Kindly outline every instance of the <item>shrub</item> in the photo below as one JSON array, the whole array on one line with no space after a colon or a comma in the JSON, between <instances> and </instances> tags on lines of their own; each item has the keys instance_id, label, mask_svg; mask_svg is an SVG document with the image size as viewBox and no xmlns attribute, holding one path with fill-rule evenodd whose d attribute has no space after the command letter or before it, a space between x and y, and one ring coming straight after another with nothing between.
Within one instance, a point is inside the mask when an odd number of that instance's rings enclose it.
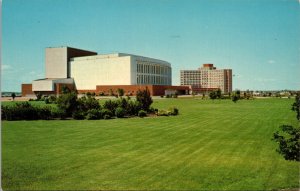
<instances>
[{"instance_id":1,"label":"shrub","mask_svg":"<svg viewBox=\"0 0 300 191\"><path fill-rule=\"evenodd\" d=\"M149 112L150 113L154 113L158 110L152 107L150 107Z\"/></svg>"},{"instance_id":2,"label":"shrub","mask_svg":"<svg viewBox=\"0 0 300 191\"><path fill-rule=\"evenodd\" d=\"M98 101L98 99L97 101L94 97L90 96L87 96L89 97L84 96L84 97L79 98L77 102L78 102L77 109L78 109L85 112L92 109L100 109L100 105Z\"/></svg>"},{"instance_id":3,"label":"shrub","mask_svg":"<svg viewBox=\"0 0 300 191\"><path fill-rule=\"evenodd\" d=\"M103 119L108 120L106 119L111 119L111 116L109 115L105 115L104 114Z\"/></svg>"},{"instance_id":4,"label":"shrub","mask_svg":"<svg viewBox=\"0 0 300 191\"><path fill-rule=\"evenodd\" d=\"M169 116L171 114L170 111L162 110L158 110L157 115L158 116Z\"/></svg>"},{"instance_id":5,"label":"shrub","mask_svg":"<svg viewBox=\"0 0 300 191\"><path fill-rule=\"evenodd\" d=\"M232 100L235 104L239 99L239 98L236 94L232 96Z\"/></svg>"},{"instance_id":6,"label":"shrub","mask_svg":"<svg viewBox=\"0 0 300 191\"><path fill-rule=\"evenodd\" d=\"M45 104L50 104L49 98L45 98L44 102L45 100Z\"/></svg>"},{"instance_id":7,"label":"shrub","mask_svg":"<svg viewBox=\"0 0 300 191\"><path fill-rule=\"evenodd\" d=\"M82 111L78 111L80 110L73 112L72 117L74 119L79 120L83 120L85 117L85 113Z\"/></svg>"},{"instance_id":8,"label":"shrub","mask_svg":"<svg viewBox=\"0 0 300 191\"><path fill-rule=\"evenodd\" d=\"M11 96L13 100L15 99L16 95L15 93L12 93Z\"/></svg>"},{"instance_id":9,"label":"shrub","mask_svg":"<svg viewBox=\"0 0 300 191\"><path fill-rule=\"evenodd\" d=\"M95 109L92 109L87 111L86 119L90 120L94 120L99 119L101 118L101 114L99 110Z\"/></svg>"},{"instance_id":10,"label":"shrub","mask_svg":"<svg viewBox=\"0 0 300 191\"><path fill-rule=\"evenodd\" d=\"M168 111L170 112L170 115L178 115L179 113L179 112L178 108L174 107L171 107L171 109L170 107Z\"/></svg>"},{"instance_id":11,"label":"shrub","mask_svg":"<svg viewBox=\"0 0 300 191\"><path fill-rule=\"evenodd\" d=\"M16 105L6 106L2 106L1 111L2 112L1 115L2 119L7 120L34 120L43 119L47 120L52 118L51 109L51 107L37 107L32 105L28 102L21 102L19 103L14 104Z\"/></svg>"},{"instance_id":12,"label":"shrub","mask_svg":"<svg viewBox=\"0 0 300 191\"><path fill-rule=\"evenodd\" d=\"M142 109L146 111L149 111L150 106L153 102L153 101L150 95L150 92L146 86L146 89L144 90L138 90L136 95L136 99L139 103L140 104Z\"/></svg>"},{"instance_id":13,"label":"shrub","mask_svg":"<svg viewBox=\"0 0 300 191\"><path fill-rule=\"evenodd\" d=\"M67 116L65 111L57 107L53 107L55 108L51 108L51 116L52 118L56 118L65 119Z\"/></svg>"},{"instance_id":14,"label":"shrub","mask_svg":"<svg viewBox=\"0 0 300 191\"><path fill-rule=\"evenodd\" d=\"M127 99L123 98L121 98L116 102L118 103L118 107L121 107L126 110L128 103Z\"/></svg>"},{"instance_id":15,"label":"shrub","mask_svg":"<svg viewBox=\"0 0 300 191\"><path fill-rule=\"evenodd\" d=\"M173 98L177 98L178 96L176 92L173 96Z\"/></svg>"},{"instance_id":16,"label":"shrub","mask_svg":"<svg viewBox=\"0 0 300 191\"><path fill-rule=\"evenodd\" d=\"M296 112L297 116L296 117L299 121L300 119L300 93L297 93L296 98L295 96L295 101L292 106L292 110Z\"/></svg>"},{"instance_id":17,"label":"shrub","mask_svg":"<svg viewBox=\"0 0 300 191\"><path fill-rule=\"evenodd\" d=\"M121 107L117 107L115 111L115 116L118 118L123 118L125 115L126 114L125 109L124 109Z\"/></svg>"},{"instance_id":18,"label":"shrub","mask_svg":"<svg viewBox=\"0 0 300 191\"><path fill-rule=\"evenodd\" d=\"M39 107L41 108L37 108L38 117L39 119L48 120L52 118L51 111L51 107Z\"/></svg>"},{"instance_id":19,"label":"shrub","mask_svg":"<svg viewBox=\"0 0 300 191\"><path fill-rule=\"evenodd\" d=\"M127 115L138 115L139 110L141 110L141 105L138 103L140 102L134 101L129 100L127 103L126 111Z\"/></svg>"},{"instance_id":20,"label":"shrub","mask_svg":"<svg viewBox=\"0 0 300 191\"><path fill-rule=\"evenodd\" d=\"M91 97L92 96L91 92L87 92L86 95L87 97Z\"/></svg>"},{"instance_id":21,"label":"shrub","mask_svg":"<svg viewBox=\"0 0 300 191\"><path fill-rule=\"evenodd\" d=\"M58 99L57 100L58 108L64 111L67 116L71 116L74 111L76 111L78 105L77 98L77 94L73 92L69 93L68 93L60 95Z\"/></svg>"},{"instance_id":22,"label":"shrub","mask_svg":"<svg viewBox=\"0 0 300 191\"><path fill-rule=\"evenodd\" d=\"M217 93L214 91L212 91L212 93L211 91L209 95L210 99L212 99L213 100L217 98Z\"/></svg>"},{"instance_id":23,"label":"shrub","mask_svg":"<svg viewBox=\"0 0 300 191\"><path fill-rule=\"evenodd\" d=\"M117 91L118 96L122 97L124 94L125 93L124 89L118 88Z\"/></svg>"},{"instance_id":24,"label":"shrub","mask_svg":"<svg viewBox=\"0 0 300 191\"><path fill-rule=\"evenodd\" d=\"M53 95L52 95L50 96L49 97L49 102L52 103L56 103L57 97Z\"/></svg>"},{"instance_id":25,"label":"shrub","mask_svg":"<svg viewBox=\"0 0 300 191\"><path fill-rule=\"evenodd\" d=\"M146 117L147 115L146 111L142 110L141 110L138 112L138 116L141 117Z\"/></svg>"},{"instance_id":26,"label":"shrub","mask_svg":"<svg viewBox=\"0 0 300 191\"><path fill-rule=\"evenodd\" d=\"M37 99L36 100L38 101L42 99L42 93L40 92L39 91L36 95Z\"/></svg>"},{"instance_id":27,"label":"shrub","mask_svg":"<svg viewBox=\"0 0 300 191\"><path fill-rule=\"evenodd\" d=\"M100 110L100 112L101 118L105 119L105 116L109 116L110 119L113 115L111 111L107 109L104 109Z\"/></svg>"},{"instance_id":28,"label":"shrub","mask_svg":"<svg viewBox=\"0 0 300 191\"><path fill-rule=\"evenodd\" d=\"M21 102L16 104L14 110L14 114L17 120L34 120L38 119L38 114L37 109L28 102Z\"/></svg>"},{"instance_id":29,"label":"shrub","mask_svg":"<svg viewBox=\"0 0 300 191\"><path fill-rule=\"evenodd\" d=\"M110 110L113 114L118 106L118 102L113 100L108 100L106 101L105 102L103 106L103 108Z\"/></svg>"}]
</instances>

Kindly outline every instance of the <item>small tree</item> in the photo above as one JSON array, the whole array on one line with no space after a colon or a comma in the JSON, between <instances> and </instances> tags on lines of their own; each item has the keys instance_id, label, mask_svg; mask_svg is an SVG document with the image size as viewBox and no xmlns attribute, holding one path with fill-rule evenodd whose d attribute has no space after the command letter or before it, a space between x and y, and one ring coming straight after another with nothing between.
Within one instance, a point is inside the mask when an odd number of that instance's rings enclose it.
<instances>
[{"instance_id":1,"label":"small tree","mask_svg":"<svg viewBox=\"0 0 300 191\"><path fill-rule=\"evenodd\" d=\"M235 104L239 99L239 97L235 94L233 95L232 96L232 100Z\"/></svg>"},{"instance_id":2,"label":"small tree","mask_svg":"<svg viewBox=\"0 0 300 191\"><path fill-rule=\"evenodd\" d=\"M238 90L235 92L237 97L238 97L239 100L240 98L240 90Z\"/></svg>"},{"instance_id":3,"label":"small tree","mask_svg":"<svg viewBox=\"0 0 300 191\"><path fill-rule=\"evenodd\" d=\"M76 111L78 105L77 98L77 94L74 92L70 92L72 93L68 93L60 95L57 100L58 108L65 112L67 116L71 116L74 111Z\"/></svg>"},{"instance_id":4,"label":"small tree","mask_svg":"<svg viewBox=\"0 0 300 191\"><path fill-rule=\"evenodd\" d=\"M149 111L150 106L153 102L152 98L151 98L149 89L146 86L146 89L142 90L138 90L136 95L136 99L139 103L141 105L141 109L146 110L144 111Z\"/></svg>"},{"instance_id":5,"label":"small tree","mask_svg":"<svg viewBox=\"0 0 300 191\"><path fill-rule=\"evenodd\" d=\"M114 94L112 89L110 89L109 92L109 96L114 96Z\"/></svg>"},{"instance_id":6,"label":"small tree","mask_svg":"<svg viewBox=\"0 0 300 191\"><path fill-rule=\"evenodd\" d=\"M124 95L124 89L118 88L117 91L118 96L121 97Z\"/></svg>"},{"instance_id":7,"label":"small tree","mask_svg":"<svg viewBox=\"0 0 300 191\"><path fill-rule=\"evenodd\" d=\"M297 119L300 120L300 92L298 92L295 98L295 101L292 106L292 110L296 112L297 114Z\"/></svg>"},{"instance_id":8,"label":"small tree","mask_svg":"<svg viewBox=\"0 0 300 191\"><path fill-rule=\"evenodd\" d=\"M209 95L210 99L212 99L213 100L217 98L217 95L215 91L212 91L212 93L211 91Z\"/></svg>"},{"instance_id":9,"label":"small tree","mask_svg":"<svg viewBox=\"0 0 300 191\"><path fill-rule=\"evenodd\" d=\"M275 132L273 136L275 141L279 144L279 148L276 151L283 155L286 160L293 160L300 161L300 156L299 158L300 152L300 128L294 128L293 126L289 125L283 125L279 127L280 129L279 131Z\"/></svg>"},{"instance_id":10,"label":"small tree","mask_svg":"<svg viewBox=\"0 0 300 191\"><path fill-rule=\"evenodd\" d=\"M11 96L13 100L13 102L16 96L16 94L14 93L12 93Z\"/></svg>"},{"instance_id":11,"label":"small tree","mask_svg":"<svg viewBox=\"0 0 300 191\"><path fill-rule=\"evenodd\" d=\"M39 92L36 94L37 100L38 101L42 99L42 94L43 93Z\"/></svg>"},{"instance_id":12,"label":"small tree","mask_svg":"<svg viewBox=\"0 0 300 191\"><path fill-rule=\"evenodd\" d=\"M71 92L69 88L65 85L63 85L61 90L63 94L66 94Z\"/></svg>"},{"instance_id":13,"label":"small tree","mask_svg":"<svg viewBox=\"0 0 300 191\"><path fill-rule=\"evenodd\" d=\"M221 89L218 89L215 93L217 98L220 99L222 98L222 94Z\"/></svg>"},{"instance_id":14,"label":"small tree","mask_svg":"<svg viewBox=\"0 0 300 191\"><path fill-rule=\"evenodd\" d=\"M293 160L300 161L300 127L294 127L290 125L283 125L279 127L279 131L276 131L273 136L273 140L274 140L279 144L279 148L276 151L283 155L286 160ZM292 106L292 110L296 111L297 113L297 118L299 121L299 109L300 101L299 92L296 97L295 102Z\"/></svg>"}]
</instances>

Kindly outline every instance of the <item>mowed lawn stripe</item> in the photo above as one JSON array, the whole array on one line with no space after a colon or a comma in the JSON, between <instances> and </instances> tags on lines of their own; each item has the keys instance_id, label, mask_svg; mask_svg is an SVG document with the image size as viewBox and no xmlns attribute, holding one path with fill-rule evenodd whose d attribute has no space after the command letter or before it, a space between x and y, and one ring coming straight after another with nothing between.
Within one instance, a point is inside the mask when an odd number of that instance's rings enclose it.
<instances>
[{"instance_id":1,"label":"mowed lawn stripe","mask_svg":"<svg viewBox=\"0 0 300 191\"><path fill-rule=\"evenodd\" d=\"M298 163L293 161L285 161L275 150L277 146L271 139L279 125L287 123L297 124L294 113L290 109L293 100L283 99L245 100L234 103L228 100L171 99L154 100L153 106L162 109L166 109L171 106L175 106L179 108L180 115L172 117L136 118L93 121L79 121L69 120L6 122L2 123L3 142L2 147L2 183L4 189L48 189L53 190L57 189L82 190L90 189L131 190L147 189L162 190L256 190L291 188L296 188L298 184Z\"/></svg>"}]
</instances>

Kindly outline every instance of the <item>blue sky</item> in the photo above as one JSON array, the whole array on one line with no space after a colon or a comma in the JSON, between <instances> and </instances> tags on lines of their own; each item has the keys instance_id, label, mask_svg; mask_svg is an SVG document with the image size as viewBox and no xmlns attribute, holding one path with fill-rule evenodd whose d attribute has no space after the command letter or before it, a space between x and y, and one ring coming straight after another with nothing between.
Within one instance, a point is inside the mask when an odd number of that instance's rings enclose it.
<instances>
[{"instance_id":1,"label":"blue sky","mask_svg":"<svg viewBox=\"0 0 300 191\"><path fill-rule=\"evenodd\" d=\"M179 85L179 70L184 69L196 69L204 63L213 63L218 68L232 68L234 74L233 89L269 90L290 89L300 90L300 6L298 0L140 0L3 0L2 5L2 91L20 91L22 83L31 83L33 79L43 78L45 74L44 57L45 47L67 46L95 51L101 53L123 52L156 58L172 63L173 85Z\"/></svg>"}]
</instances>

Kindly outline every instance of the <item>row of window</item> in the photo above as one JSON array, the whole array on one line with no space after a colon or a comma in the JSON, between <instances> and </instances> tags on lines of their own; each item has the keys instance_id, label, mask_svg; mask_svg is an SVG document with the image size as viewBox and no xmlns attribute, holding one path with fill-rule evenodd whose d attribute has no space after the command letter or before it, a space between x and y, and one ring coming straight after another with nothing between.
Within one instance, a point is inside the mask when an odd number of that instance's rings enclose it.
<instances>
[{"instance_id":1,"label":"row of window","mask_svg":"<svg viewBox=\"0 0 300 191\"><path fill-rule=\"evenodd\" d=\"M140 73L152 74L167 75L171 75L171 68L166 66L156 65L158 64L148 62L144 62L138 61L137 64L137 72Z\"/></svg>"},{"instance_id":2,"label":"row of window","mask_svg":"<svg viewBox=\"0 0 300 191\"><path fill-rule=\"evenodd\" d=\"M146 75L144 75L138 74L137 77L137 84L146 84L163 85L170 85L171 83L171 79L165 76Z\"/></svg>"}]
</instances>

